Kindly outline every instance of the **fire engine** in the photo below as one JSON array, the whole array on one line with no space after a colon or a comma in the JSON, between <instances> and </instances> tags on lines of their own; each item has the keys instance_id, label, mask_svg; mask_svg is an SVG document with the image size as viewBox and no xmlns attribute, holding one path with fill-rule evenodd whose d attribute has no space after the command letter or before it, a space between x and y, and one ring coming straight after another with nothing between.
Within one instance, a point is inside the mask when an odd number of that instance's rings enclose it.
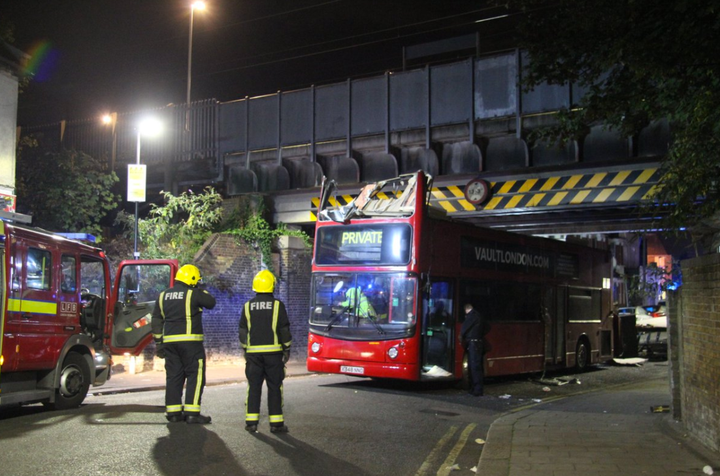
<instances>
[{"instance_id":1,"label":"fire engine","mask_svg":"<svg viewBox=\"0 0 720 476\"><path fill-rule=\"evenodd\" d=\"M15 404L40 403L55 409L65 409L79 406L85 398L91 385L100 386L110 379L113 355L138 355L152 339L150 319L155 301L161 291L172 285L178 266L175 260L134 260L121 262L111 287L110 262L101 249L91 244L19 223L0 221L0 363L0 406Z\"/></svg>"}]
</instances>

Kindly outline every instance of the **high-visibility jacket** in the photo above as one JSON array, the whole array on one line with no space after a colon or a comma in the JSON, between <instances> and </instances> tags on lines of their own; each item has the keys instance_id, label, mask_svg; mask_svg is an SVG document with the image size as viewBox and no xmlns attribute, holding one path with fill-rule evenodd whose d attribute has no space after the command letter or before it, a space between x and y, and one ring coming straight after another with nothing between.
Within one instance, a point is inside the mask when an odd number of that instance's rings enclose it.
<instances>
[{"instance_id":1,"label":"high-visibility jacket","mask_svg":"<svg viewBox=\"0 0 720 476\"><path fill-rule=\"evenodd\" d=\"M255 298L245 303L239 324L239 338L241 347L248 353L271 353L282 352L291 346L290 324L285 305L274 297L272 293L258 293Z\"/></svg>"},{"instance_id":2,"label":"high-visibility jacket","mask_svg":"<svg viewBox=\"0 0 720 476\"><path fill-rule=\"evenodd\" d=\"M152 314L152 326L153 336L156 342L166 343L196 341L202 342L204 338L202 320L202 308L211 309L215 307L216 302L214 297L206 291L192 287L177 280L174 286L162 292L159 296Z\"/></svg>"},{"instance_id":3,"label":"high-visibility jacket","mask_svg":"<svg viewBox=\"0 0 720 476\"><path fill-rule=\"evenodd\" d=\"M376 317L376 312L366 296L360 287L354 287L347 290L345 296L345 300L339 303L339 305L348 309L361 317Z\"/></svg>"}]
</instances>

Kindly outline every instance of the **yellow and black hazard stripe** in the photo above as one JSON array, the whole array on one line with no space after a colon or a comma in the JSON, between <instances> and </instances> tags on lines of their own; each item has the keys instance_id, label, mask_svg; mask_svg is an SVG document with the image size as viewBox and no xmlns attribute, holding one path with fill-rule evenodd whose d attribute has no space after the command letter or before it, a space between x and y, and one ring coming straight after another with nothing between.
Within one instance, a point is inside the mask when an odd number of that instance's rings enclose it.
<instances>
[{"instance_id":1,"label":"yellow and black hazard stripe","mask_svg":"<svg viewBox=\"0 0 720 476\"><path fill-rule=\"evenodd\" d=\"M336 197L330 197L328 201L331 207L337 207L347 205L351 203L357 195L346 195L340 195ZM319 206L320 197L312 197L311 200L311 208L310 217L311 221L316 221L317 217L316 212ZM375 195L381 199L389 199L388 195L384 192L380 192ZM401 191L393 193L396 197L400 195Z\"/></svg>"},{"instance_id":2,"label":"yellow and black hazard stripe","mask_svg":"<svg viewBox=\"0 0 720 476\"><path fill-rule=\"evenodd\" d=\"M482 204L474 205L466 200L464 192L465 184L434 187L431 191L431 202L441 207L449 213L473 211L493 211L526 208L549 208L561 206L589 205L594 204L622 204L637 203L648 199L653 195L661 174L656 166L651 168L552 176L543 178L521 178L513 180L490 182L491 191L489 200ZM343 195L331 200L331 206L348 205L352 200L354 195ZM312 198L311 220L315 221L319 198Z\"/></svg>"},{"instance_id":3,"label":"yellow and black hazard stripe","mask_svg":"<svg viewBox=\"0 0 720 476\"><path fill-rule=\"evenodd\" d=\"M571 175L542 178L531 178L490 183L491 191L490 197L484 204L474 205L465 199L464 190L456 186L433 188L432 194L437 204L450 213L460 211L477 211L506 210L522 208L542 208L571 205L622 203L635 203L645 200L652 196L660 176L657 168Z\"/></svg>"}]
</instances>

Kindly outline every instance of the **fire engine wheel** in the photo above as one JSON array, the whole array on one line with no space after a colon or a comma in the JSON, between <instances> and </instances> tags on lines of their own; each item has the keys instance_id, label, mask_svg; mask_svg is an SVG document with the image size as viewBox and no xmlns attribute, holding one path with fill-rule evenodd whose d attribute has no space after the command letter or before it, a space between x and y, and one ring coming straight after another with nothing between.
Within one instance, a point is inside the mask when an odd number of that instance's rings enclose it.
<instances>
[{"instance_id":1,"label":"fire engine wheel","mask_svg":"<svg viewBox=\"0 0 720 476\"><path fill-rule=\"evenodd\" d=\"M577 371L585 371L589 367L590 361L590 351L589 346L585 340L580 340L577 345L576 352L576 360L575 367Z\"/></svg>"},{"instance_id":2,"label":"fire engine wheel","mask_svg":"<svg viewBox=\"0 0 720 476\"><path fill-rule=\"evenodd\" d=\"M63 364L60 376L59 388L56 391L55 402L51 406L55 409L59 410L78 407L84 400L88 392L90 385L90 370L87 362L79 353L71 352L66 357Z\"/></svg>"}]
</instances>

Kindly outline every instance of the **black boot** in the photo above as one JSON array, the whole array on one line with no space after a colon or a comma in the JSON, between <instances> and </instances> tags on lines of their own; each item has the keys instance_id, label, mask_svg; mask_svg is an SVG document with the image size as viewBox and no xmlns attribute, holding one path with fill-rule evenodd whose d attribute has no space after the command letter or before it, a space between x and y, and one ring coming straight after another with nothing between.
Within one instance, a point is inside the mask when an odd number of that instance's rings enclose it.
<instances>
[{"instance_id":1,"label":"black boot","mask_svg":"<svg viewBox=\"0 0 720 476\"><path fill-rule=\"evenodd\" d=\"M176 412L174 413L168 413L165 415L168 422L174 423L178 422L182 422L186 420L182 412Z\"/></svg>"},{"instance_id":2,"label":"black boot","mask_svg":"<svg viewBox=\"0 0 720 476\"><path fill-rule=\"evenodd\" d=\"M195 414L187 414L185 420L187 424L211 424L211 417L202 415L199 413Z\"/></svg>"}]
</instances>

